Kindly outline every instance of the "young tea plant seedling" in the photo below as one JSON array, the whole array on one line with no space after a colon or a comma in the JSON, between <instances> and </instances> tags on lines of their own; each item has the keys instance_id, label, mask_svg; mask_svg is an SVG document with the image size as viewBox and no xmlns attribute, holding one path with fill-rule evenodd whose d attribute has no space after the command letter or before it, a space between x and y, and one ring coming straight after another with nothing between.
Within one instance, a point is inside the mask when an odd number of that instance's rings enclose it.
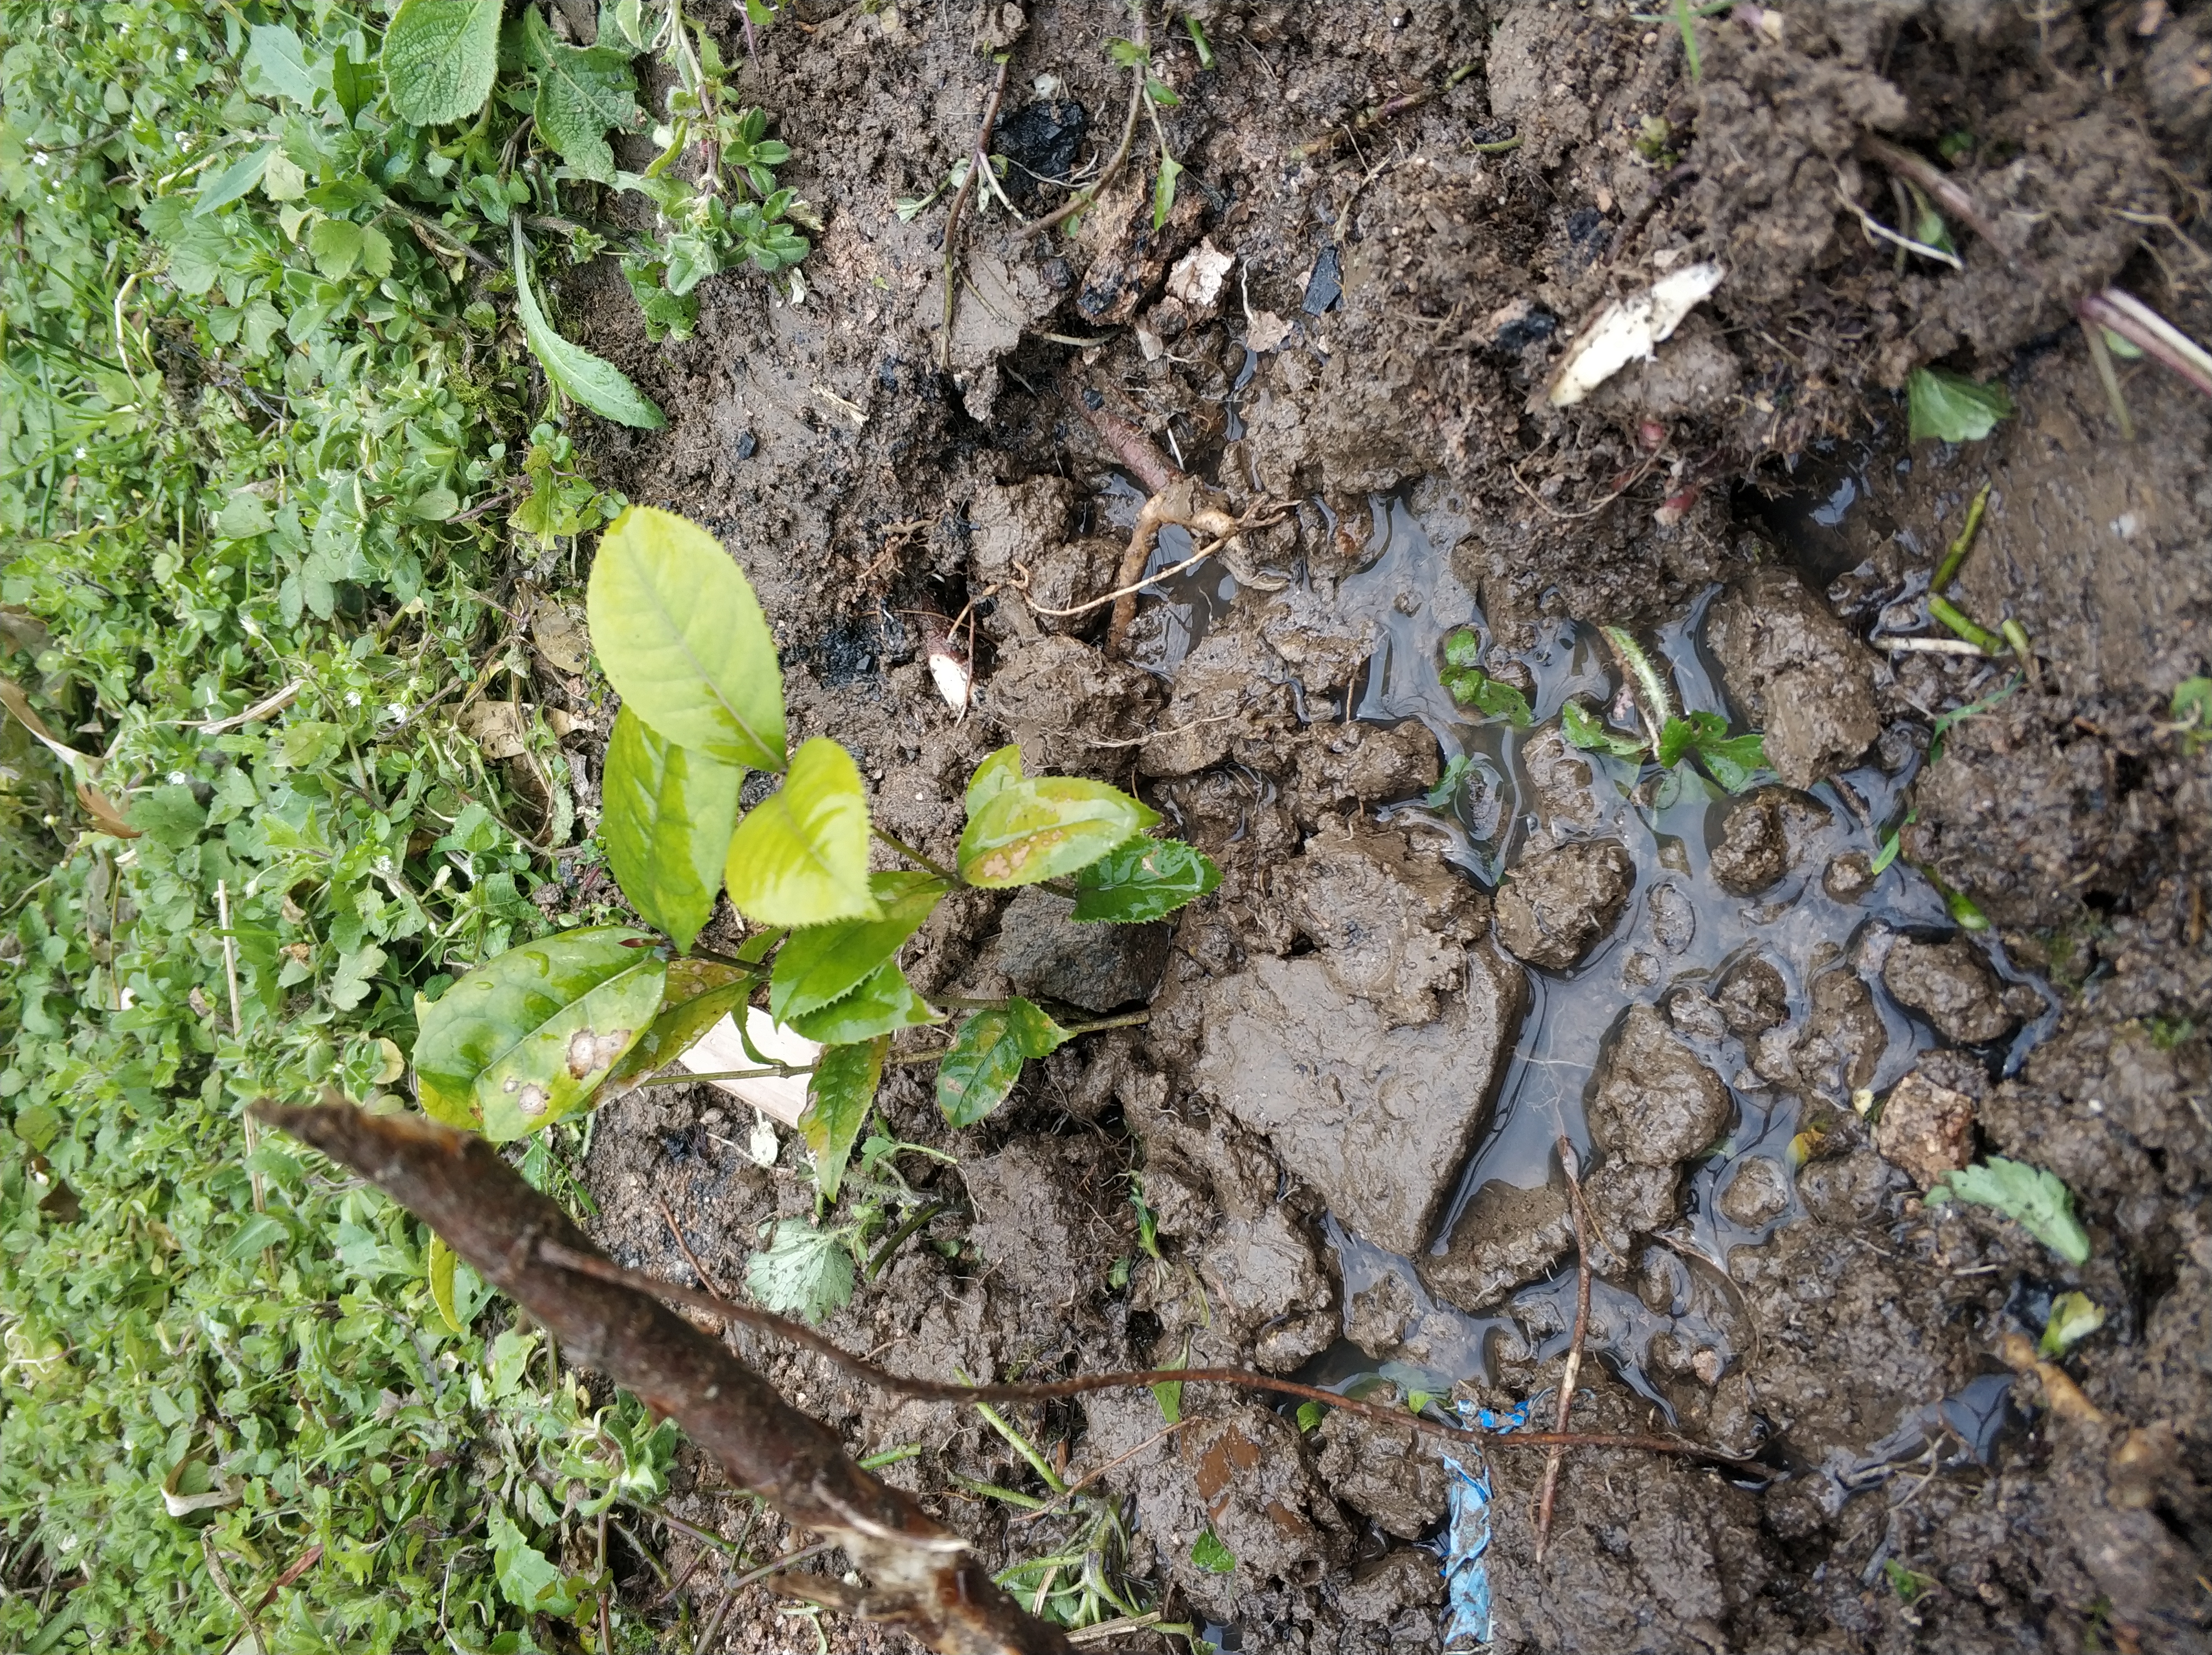
<instances>
[{"instance_id":1,"label":"young tea plant seedling","mask_svg":"<svg viewBox=\"0 0 2212 1655\"><path fill-rule=\"evenodd\" d=\"M1695 757L1715 782L1730 793L1742 793L1754 784L1767 766L1760 733L1731 737L1725 715L1707 710L1679 711L1671 689L1657 665L1627 630L1609 625L1601 630L1627 675L1646 733L1641 736L1624 734L1609 727L1602 715L1571 700L1561 709L1562 733L1577 748L1638 760L1649 758L1670 772L1686 758Z\"/></svg>"},{"instance_id":2,"label":"young tea plant seedling","mask_svg":"<svg viewBox=\"0 0 2212 1655\"><path fill-rule=\"evenodd\" d=\"M745 1010L762 990L774 1020L823 1048L811 1065L775 1063L744 1041L759 1074L807 1074L808 1104L799 1123L823 1201L836 1202L897 1035L949 1020L912 988L896 962L900 951L953 888L1048 885L1072 897L1076 922L1128 924L1156 920L1218 886L1219 870L1193 846L1151 836L1160 818L1138 800L1096 780L1025 775L1017 746L991 754L970 779L954 867L941 867L872 828L859 768L842 745L818 736L788 748L781 672L764 615L745 577L708 532L672 513L632 507L604 535L587 589L590 629L606 675L624 699L605 753L600 841L623 891L650 930L604 925L567 931L507 951L417 1006L416 1079L422 1106L435 1117L507 1141L587 1110L611 1078L631 1081L672 1061L726 1015L744 1035ZM1046 1056L1074 1034L1133 1019L1065 1025L1027 999L969 1007L947 1043L916 1056L938 1060L937 1102L954 1127L973 1125L1006 1101L1026 1062ZM787 1221L752 1268L757 1293L812 1317L844 1302L853 1279ZM691 951L721 891L756 929L736 957ZM740 788L749 770L781 777L777 790L741 814ZM909 870L870 871L872 836L918 866Z\"/></svg>"}]
</instances>

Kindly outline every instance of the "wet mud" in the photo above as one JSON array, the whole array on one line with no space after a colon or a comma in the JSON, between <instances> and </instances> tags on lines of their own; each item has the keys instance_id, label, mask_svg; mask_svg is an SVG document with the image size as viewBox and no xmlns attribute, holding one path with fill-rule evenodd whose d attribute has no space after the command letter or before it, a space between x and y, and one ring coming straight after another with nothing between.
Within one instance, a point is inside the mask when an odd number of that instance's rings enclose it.
<instances>
[{"instance_id":1,"label":"wet mud","mask_svg":"<svg viewBox=\"0 0 2212 1655\"><path fill-rule=\"evenodd\" d=\"M2212 12L2185 5L1783 4L1699 22L1695 76L1677 31L1601 3L1296 7L1219 0L1188 9L1210 45L1151 19L1182 186L1155 230L1147 140L1072 240L1020 238L996 205L972 216L947 348L939 212L899 217L967 149L989 79L973 9L807 5L764 35L750 82L796 152L787 177L825 216L801 305L740 277L707 283L696 338L650 345L611 269L570 272L563 319L670 411L667 432L590 434L605 483L711 525L758 586L784 655L793 727L852 747L890 832L947 853L967 774L994 746L1135 789L1222 866L1220 891L1161 927L1104 936L1042 893L960 892L908 950L925 993L1025 994L1152 1020L1064 1047L981 1126L947 1132L921 1072L891 1071L882 1124L957 1159L896 1163L937 1212L827 1329L909 1373L1012 1377L1176 1361L1249 1364L1361 1394L1552 1407L1574 1319L1577 1249L1557 1141L1571 1144L1589 1197L1591 1314L1575 1419L1592 1431L1668 1429L1747 1459L1741 1470L1609 1451L1570 1454L1541 1561L1532 1523L1541 1456L1492 1454L1494 1645L1502 1650L2202 1650L2212 1646L2212 748L2170 727L2174 685L2212 666L2211 404L2145 362L2119 365L2138 439L2124 444L2069 303L2119 280L2201 338L2212 326L2193 217L2212 113ZM1107 1531L1119 1577L1227 1647L1338 1652L1442 1647L1442 1460L1410 1431L1191 1390L1173 1433L1147 1392L1015 1413L1104 1503L1036 1519L975 1488L1043 1488L1002 1437L958 1409L866 1395L809 1359L753 1350L791 1398L833 1423L1002 1567ZM600 1111L590 1161L599 1236L626 1264L735 1286L772 1220L813 1211L799 1145L752 1159L754 1122L702 1086L633 1092ZM1132 24L1114 4L988 8L993 46L1016 54L1000 145L1024 211L1060 198L1038 182L1111 149L1128 90L1103 46ZM1091 411L1127 420L1174 465L1281 520L1150 588L1116 650L1104 595L1149 487ZM1765 733L1771 770L1747 791L1568 745L1565 702L1637 723L1607 624L1631 628L1685 706ZM1565 411L1540 395L1571 338L1601 303L1706 258L1729 274L1657 354ZM1951 228L1965 270L1907 257L1862 227L1911 204L1861 141L1955 156L2003 245ZM1991 1209L1923 1199L1942 1174L1995 1154L2044 1167L2069 1187L2092 1251L2075 1266ZM1989 513L1951 599L2025 631L2033 663L1893 648L1929 635L1931 575L1984 484ZM2004 380L2018 410L1982 443L1906 440L1903 381L1925 363ZM1446 638L1463 630L1533 713L1525 728L1459 707L1441 678ZM926 614L974 618L977 703L949 709L919 653ZM2070 1292L2106 1315L2048 1377L2014 1368ZM671 1509L735 1540L751 1507L687 1459ZM747 1591L726 1646L802 1648L814 1635ZM1211 301L1168 290L1194 251L1235 261ZM829 1626L832 1648L898 1647L896 1634ZM1223 1573L1193 1556L1209 1531L1237 1561ZM1170 526L1148 573L1198 549ZM603 733L570 738L587 776Z\"/></svg>"}]
</instances>

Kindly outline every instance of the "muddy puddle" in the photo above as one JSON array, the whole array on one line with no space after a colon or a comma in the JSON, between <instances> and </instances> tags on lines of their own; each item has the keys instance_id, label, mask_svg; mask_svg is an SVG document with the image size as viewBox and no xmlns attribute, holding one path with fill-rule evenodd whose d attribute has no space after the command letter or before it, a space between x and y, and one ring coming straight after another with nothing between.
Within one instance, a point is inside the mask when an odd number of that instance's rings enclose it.
<instances>
[{"instance_id":1,"label":"muddy puddle","mask_svg":"<svg viewBox=\"0 0 2212 1655\"><path fill-rule=\"evenodd\" d=\"M1345 1336L1298 1372L1306 1380L1364 1395L1378 1380L1437 1396L1462 1382L1496 1384L1503 1365L1554 1360L1571 1338L1577 1282L1558 1140L1564 1134L1586 1171L1644 1147L1594 1142L1590 1101L1611 1057L1632 1087L1662 1025L1724 1090L1718 1130L1683 1165L1679 1191L1600 1218L1634 1248L1594 1282L1588 1349L1672 1423L1676 1409L1651 1372L1655 1341L1709 1384L1747 1354L1730 1257L1806 1216L1796 1180L1846 1111L1862 1115L1932 1051L1955 1048L1993 1080L2014 1074L2056 1022L2058 998L1987 931L1963 928L1937 885L1884 849L1924 757L1925 732L1893 727L1869 762L1797 791L1771 776L1733 795L1686 763L1672 769L1566 746L1559 729L1561 706L1574 698L1635 722L1620 665L1595 625L1555 619L1521 648L1495 645L1478 601L1453 573L1451 550L1470 530L1447 490L1373 496L1363 562L1334 588L1335 618L1370 629L1375 648L1349 691L1335 699L1297 697L1302 719L1424 727L1436 739L1448 791L1376 804L1375 820L1435 850L1485 892L1511 884L1517 870L1568 857L1568 930L1587 934L1573 964L1545 963L1557 941L1539 938L1517 1030L1480 1133L1425 1249L1409 1256L1376 1245L1331 1212L1322 1220L1342 1291ZM1139 611L1137 660L1167 679L1209 630L1268 599L1211 564L1160 583ZM1742 732L1704 636L1717 583L1644 638L1686 710L1718 712ZM1881 449L1869 441L1808 479L1816 487L1768 503L1769 522L1831 531L1847 516ZM1471 714L1454 700L1439 671L1448 636L1473 633L1487 672L1524 690L1533 716L1527 727ZM1902 1000L1884 973L1899 944L1938 955L1939 984L1907 972ZM1941 1405L1977 1421L1978 1456L1994 1428L1986 1379ZM1101 498L1108 520L1125 527L1142 496L1117 478ZM1189 537L1171 529L1148 567L1156 575L1189 557ZM1814 535L1788 544L1810 571L1833 564L1832 546ZM1336 515L1317 500L1305 505L1321 533L1337 533Z\"/></svg>"}]
</instances>

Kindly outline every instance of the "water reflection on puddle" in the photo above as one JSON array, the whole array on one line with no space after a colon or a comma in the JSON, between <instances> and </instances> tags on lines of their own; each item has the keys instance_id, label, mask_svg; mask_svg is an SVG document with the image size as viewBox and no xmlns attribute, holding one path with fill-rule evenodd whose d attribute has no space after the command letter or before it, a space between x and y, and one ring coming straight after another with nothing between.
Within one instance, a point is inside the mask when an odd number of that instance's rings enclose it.
<instances>
[{"instance_id":1,"label":"water reflection on puddle","mask_svg":"<svg viewBox=\"0 0 2212 1655\"><path fill-rule=\"evenodd\" d=\"M1887 743L1891 770L1872 763L1796 794L1791 872L1754 897L1731 893L1715 878L1711 857L1732 800L1689 764L1646 776L1636 763L1589 753L1601 818L1575 824L1571 837L1616 837L1630 852L1635 885L1613 933L1571 971L1528 970L1533 1001L1489 1123L1437 1235L1446 1237L1473 1195L1490 1183L1525 1190L1561 1182L1554 1140L1563 1130L1588 1160L1590 1143L1583 1103L1609 1037L1631 1005L1712 995L1729 974L1756 960L1774 970L1788 1001L1785 1029L1806 1027L1823 974L1847 972L1863 985L1885 1037L1872 1069L1826 1089L1779 1087L1761 1078L1744 1040L1715 1021L1675 1016L1676 1031L1729 1087L1735 1123L1709 1155L1686 1170L1683 1216L1644 1248L1637 1269L1643 1295L1601 1280L1593 1285L1591 1346L1628 1384L1671 1415L1644 1371L1653 1340L1669 1333L1726 1365L1744 1332L1729 1256L1802 1217L1792 1144L1811 1117L1847 1108L1851 1090L1893 1086L1938 1039L1932 1029L1889 995L1880 967L1897 933L1949 934L1956 928L1941 892L1900 861L1838 897L1821 877L1838 857L1875 857L1919 762L1917 747ZM1606 705L1620 685L1596 629L1562 620L1542 626L1530 648L1496 650L1474 596L1451 572L1449 550L1469 526L1449 514L1376 498L1368 563L1339 587L1340 611L1374 624L1378 642L1352 706L1356 717L1384 723L1417 718L1434 733L1446 758L1467 757L1467 783L1442 809L1416 800L1376 812L1389 825L1442 842L1445 855L1487 887L1504 877L1542 824L1524 751L1571 697ZM1348 1331L1393 1346L1401 1359L1462 1378L1492 1380L1503 1341L1525 1360L1564 1351L1574 1316L1572 1265L1478 1317L1437 1302L1411 1263L1346 1232L1332 1220L1328 1227L1343 1281ZM1468 717L1438 678L1445 636L1467 626L1483 642L1486 669L1523 687L1535 715L1530 730ZM1717 587L1641 641L1669 670L1685 708L1733 715L1700 640ZM1986 1057L2008 1073L2055 1019L2055 1002L2039 983L2047 1010ZM1358 1378L1359 1348L1340 1344L1333 1357L1347 1384ZM1747 1177L1778 1197L1729 1201L1730 1186ZM1981 943L2003 980L2026 982L1986 936Z\"/></svg>"}]
</instances>

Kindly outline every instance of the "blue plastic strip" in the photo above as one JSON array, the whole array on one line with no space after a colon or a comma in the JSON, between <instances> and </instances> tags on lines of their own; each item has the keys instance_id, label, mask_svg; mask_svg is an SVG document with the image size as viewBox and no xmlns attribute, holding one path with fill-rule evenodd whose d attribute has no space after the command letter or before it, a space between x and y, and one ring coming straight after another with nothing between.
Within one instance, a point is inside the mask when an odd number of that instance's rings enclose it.
<instances>
[{"instance_id":1,"label":"blue plastic strip","mask_svg":"<svg viewBox=\"0 0 2212 1655\"><path fill-rule=\"evenodd\" d=\"M1450 1478L1449 1515L1443 1575L1448 1592L1443 1645L1447 1652L1488 1646L1492 1639L1492 1590L1485 1559L1492 1538L1490 1513L1492 1492L1488 1467L1478 1450L1471 1454L1472 1471L1448 1456L1443 1462ZM1503 1433L1524 1427L1534 1398L1504 1413L1477 1409L1464 1400L1456 1408L1462 1423L1472 1422L1488 1431Z\"/></svg>"}]
</instances>

